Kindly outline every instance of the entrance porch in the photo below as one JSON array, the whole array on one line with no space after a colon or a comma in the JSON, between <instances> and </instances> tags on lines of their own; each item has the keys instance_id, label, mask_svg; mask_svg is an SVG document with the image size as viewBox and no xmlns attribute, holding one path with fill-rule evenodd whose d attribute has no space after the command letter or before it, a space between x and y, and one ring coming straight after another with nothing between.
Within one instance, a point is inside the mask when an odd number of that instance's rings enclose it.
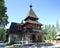
<instances>
[{"instance_id":1,"label":"entrance porch","mask_svg":"<svg viewBox=\"0 0 60 48\"><path fill-rule=\"evenodd\" d=\"M15 43L24 44L30 44L36 42L43 42L44 41L44 37L42 33L26 33L22 34L10 34L9 37L9 41L10 43L13 39Z\"/></svg>"}]
</instances>

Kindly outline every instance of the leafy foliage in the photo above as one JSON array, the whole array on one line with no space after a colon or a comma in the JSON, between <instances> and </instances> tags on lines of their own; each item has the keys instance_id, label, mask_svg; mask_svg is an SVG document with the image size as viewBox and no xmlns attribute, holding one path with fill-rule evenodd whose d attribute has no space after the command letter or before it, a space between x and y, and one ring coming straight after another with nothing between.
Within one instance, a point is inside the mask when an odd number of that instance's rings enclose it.
<instances>
[{"instance_id":1,"label":"leafy foliage","mask_svg":"<svg viewBox=\"0 0 60 48\"><path fill-rule=\"evenodd\" d=\"M1 25L4 26L8 24L8 17L6 13L7 11L6 12L7 8L6 6L5 8L5 5L4 2L5 4L4 0L0 0L0 27Z\"/></svg>"},{"instance_id":2,"label":"leafy foliage","mask_svg":"<svg viewBox=\"0 0 60 48\"><path fill-rule=\"evenodd\" d=\"M56 31L59 32L60 32L60 26L58 20L56 23Z\"/></svg>"},{"instance_id":3,"label":"leafy foliage","mask_svg":"<svg viewBox=\"0 0 60 48\"><path fill-rule=\"evenodd\" d=\"M46 41L47 40L51 40L56 38L56 33L59 32L60 32L60 26L58 20L56 23L56 26L52 25L48 24L50 25L45 25L43 28L43 29L47 34L45 36Z\"/></svg>"},{"instance_id":4,"label":"leafy foliage","mask_svg":"<svg viewBox=\"0 0 60 48\"><path fill-rule=\"evenodd\" d=\"M56 29L54 25L52 25L48 24L50 25L45 25L43 29L47 34L45 35L45 39L48 40L50 40L55 39L56 35Z\"/></svg>"},{"instance_id":5,"label":"leafy foliage","mask_svg":"<svg viewBox=\"0 0 60 48\"><path fill-rule=\"evenodd\" d=\"M0 29L0 40L3 41L6 37L6 30L4 29Z\"/></svg>"},{"instance_id":6,"label":"leafy foliage","mask_svg":"<svg viewBox=\"0 0 60 48\"><path fill-rule=\"evenodd\" d=\"M5 40L6 34L6 30L4 29L5 27L8 23L8 17L6 13L7 11L7 7L5 7L5 3L4 0L0 0L0 40L3 40L1 41ZM2 29L2 27L3 27L3 28Z\"/></svg>"}]
</instances>

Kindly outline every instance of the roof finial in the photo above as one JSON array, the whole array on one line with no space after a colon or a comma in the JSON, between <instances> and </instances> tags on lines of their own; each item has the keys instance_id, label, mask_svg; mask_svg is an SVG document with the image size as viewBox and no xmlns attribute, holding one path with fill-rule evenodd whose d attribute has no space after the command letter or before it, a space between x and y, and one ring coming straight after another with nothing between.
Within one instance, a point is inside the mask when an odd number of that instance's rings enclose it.
<instances>
[{"instance_id":1,"label":"roof finial","mask_svg":"<svg viewBox=\"0 0 60 48\"><path fill-rule=\"evenodd\" d=\"M31 0L30 1L30 7L32 7L32 5Z\"/></svg>"}]
</instances>

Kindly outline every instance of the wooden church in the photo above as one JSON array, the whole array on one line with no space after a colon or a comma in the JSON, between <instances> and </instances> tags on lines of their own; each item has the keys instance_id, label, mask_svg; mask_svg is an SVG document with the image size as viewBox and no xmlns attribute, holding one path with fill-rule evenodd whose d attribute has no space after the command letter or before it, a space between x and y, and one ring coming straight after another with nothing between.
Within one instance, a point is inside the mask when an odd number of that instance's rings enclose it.
<instances>
[{"instance_id":1,"label":"wooden church","mask_svg":"<svg viewBox=\"0 0 60 48\"><path fill-rule=\"evenodd\" d=\"M8 42L11 42L11 40L14 40L16 44L17 43L22 43L27 44L37 42L43 42L44 40L44 36L45 32L41 29L41 26L44 24L39 23L38 20L39 19L35 13L34 12L32 8L32 5L29 6L30 8L26 18L23 20L25 21L24 24L22 20L22 23L16 23L12 22L10 27L7 32L7 38Z\"/></svg>"}]
</instances>

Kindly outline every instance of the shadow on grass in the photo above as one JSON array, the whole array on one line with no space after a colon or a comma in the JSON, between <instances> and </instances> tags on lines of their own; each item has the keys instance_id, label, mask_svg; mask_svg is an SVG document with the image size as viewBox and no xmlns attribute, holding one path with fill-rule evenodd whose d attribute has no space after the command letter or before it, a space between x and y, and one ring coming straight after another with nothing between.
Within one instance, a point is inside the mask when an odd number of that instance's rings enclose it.
<instances>
[{"instance_id":1,"label":"shadow on grass","mask_svg":"<svg viewBox=\"0 0 60 48\"><path fill-rule=\"evenodd\" d=\"M45 46L53 46L53 44L51 43L46 43Z\"/></svg>"},{"instance_id":2,"label":"shadow on grass","mask_svg":"<svg viewBox=\"0 0 60 48\"><path fill-rule=\"evenodd\" d=\"M46 46L53 46L53 44L51 43L39 43L35 46L39 47Z\"/></svg>"},{"instance_id":3,"label":"shadow on grass","mask_svg":"<svg viewBox=\"0 0 60 48\"><path fill-rule=\"evenodd\" d=\"M24 47L22 48L26 47L24 48L31 47L37 47L48 46L53 46L53 44L51 43L36 43L32 44L28 44L20 45L15 45L13 46L17 48L18 47Z\"/></svg>"}]
</instances>

